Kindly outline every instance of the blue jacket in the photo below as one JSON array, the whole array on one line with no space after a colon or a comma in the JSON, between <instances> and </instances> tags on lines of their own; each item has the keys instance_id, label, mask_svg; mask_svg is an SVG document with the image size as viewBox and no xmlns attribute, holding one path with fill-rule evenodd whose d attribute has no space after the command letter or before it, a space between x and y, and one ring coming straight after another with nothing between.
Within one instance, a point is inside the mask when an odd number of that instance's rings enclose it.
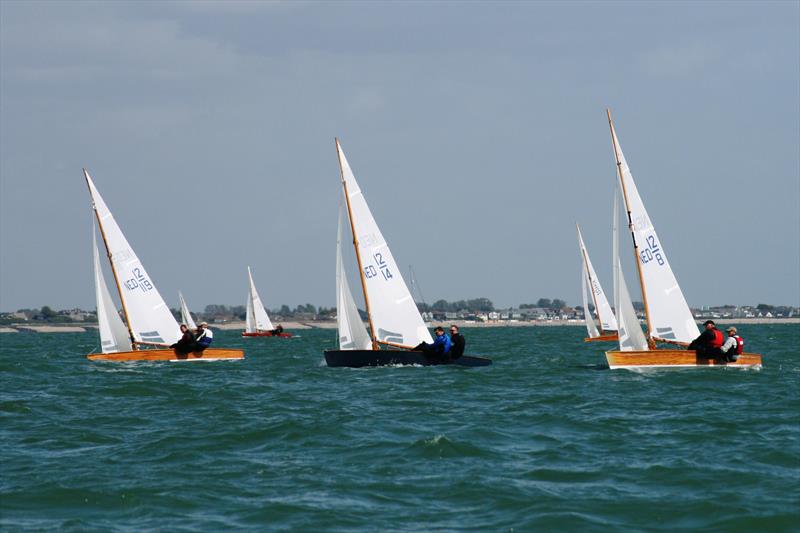
<instances>
[{"instance_id":1,"label":"blue jacket","mask_svg":"<svg viewBox=\"0 0 800 533\"><path fill-rule=\"evenodd\" d=\"M434 351L445 354L449 352L451 348L452 344L450 337L446 334L435 337L432 347Z\"/></svg>"}]
</instances>

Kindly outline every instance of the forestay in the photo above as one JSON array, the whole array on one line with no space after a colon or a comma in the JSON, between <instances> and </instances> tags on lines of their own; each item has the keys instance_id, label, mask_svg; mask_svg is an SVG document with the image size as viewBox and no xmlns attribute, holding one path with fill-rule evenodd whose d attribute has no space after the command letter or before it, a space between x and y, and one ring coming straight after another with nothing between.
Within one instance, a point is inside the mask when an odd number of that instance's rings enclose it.
<instances>
[{"instance_id":1,"label":"forestay","mask_svg":"<svg viewBox=\"0 0 800 533\"><path fill-rule=\"evenodd\" d=\"M98 327L101 341L101 349L103 353L113 353L132 350L129 333L120 316L110 294L102 273L100 258L95 235L93 230L93 248L95 283L97 306Z\"/></svg>"},{"instance_id":2,"label":"forestay","mask_svg":"<svg viewBox=\"0 0 800 533\"><path fill-rule=\"evenodd\" d=\"M180 310L182 319L182 323L187 325L190 329L194 330L197 328L196 324L191 315L190 311L186 302L180 291L179 292L179 298Z\"/></svg>"},{"instance_id":3,"label":"forestay","mask_svg":"<svg viewBox=\"0 0 800 533\"><path fill-rule=\"evenodd\" d=\"M342 237L344 230L345 216L341 205L340 205L337 235L336 268L337 306L337 322L339 338L339 350L369 350L371 346L371 340L366 328L360 316L348 283L343 261L343 244Z\"/></svg>"},{"instance_id":4,"label":"forestay","mask_svg":"<svg viewBox=\"0 0 800 533\"><path fill-rule=\"evenodd\" d=\"M141 262L134 252L94 184L88 172L84 170L93 203L113 268L116 272L121 292L120 296L124 304L129 325L137 342L171 344L176 342L180 335L178 324Z\"/></svg>"},{"instance_id":5,"label":"forestay","mask_svg":"<svg viewBox=\"0 0 800 533\"><path fill-rule=\"evenodd\" d=\"M363 273L362 278L369 301L369 309L374 329L373 335L379 340L412 347L422 342L432 343L431 335L427 329L390 250L371 212L337 139L337 147L343 181L346 186L351 215L351 222L356 235Z\"/></svg>"},{"instance_id":6,"label":"forestay","mask_svg":"<svg viewBox=\"0 0 800 533\"><path fill-rule=\"evenodd\" d=\"M249 288L246 319L246 333L254 333L258 331L269 331L274 329L257 291L251 273L249 265L247 268L248 272Z\"/></svg>"},{"instance_id":7,"label":"forestay","mask_svg":"<svg viewBox=\"0 0 800 533\"><path fill-rule=\"evenodd\" d=\"M618 196L616 193L614 199L612 230L612 248L614 295L616 315L618 326L618 338L621 351L647 350L648 344L635 313L623 274L619 254L619 228L618 224L619 210Z\"/></svg>"},{"instance_id":8,"label":"forestay","mask_svg":"<svg viewBox=\"0 0 800 533\"><path fill-rule=\"evenodd\" d=\"M699 335L699 331L671 268L669 262L640 196L624 156L612 123L611 128L617 158L619 162L619 177L622 183L627 209L630 214L630 228L636 243L642 281L645 288L651 337L682 342L690 342Z\"/></svg>"},{"instance_id":9,"label":"forestay","mask_svg":"<svg viewBox=\"0 0 800 533\"><path fill-rule=\"evenodd\" d=\"M588 285L592 293L597 315L601 325L601 329L605 331L617 331L617 324L613 312L597 276L590 259L579 227L577 229L581 254Z\"/></svg>"}]
</instances>

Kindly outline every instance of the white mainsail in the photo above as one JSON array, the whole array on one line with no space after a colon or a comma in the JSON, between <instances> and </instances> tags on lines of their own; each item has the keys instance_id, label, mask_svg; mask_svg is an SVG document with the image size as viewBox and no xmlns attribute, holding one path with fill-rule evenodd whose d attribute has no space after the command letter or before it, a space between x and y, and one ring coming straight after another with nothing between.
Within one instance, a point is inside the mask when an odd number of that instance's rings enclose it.
<instances>
[{"instance_id":1,"label":"white mainsail","mask_svg":"<svg viewBox=\"0 0 800 533\"><path fill-rule=\"evenodd\" d=\"M346 272L344 268L342 248L343 244L342 239L345 216L341 205L340 205L337 235L336 271L337 305L337 322L339 338L339 350L369 350L371 346L371 340L366 328L360 316L347 280Z\"/></svg>"},{"instance_id":2,"label":"white mainsail","mask_svg":"<svg viewBox=\"0 0 800 533\"><path fill-rule=\"evenodd\" d=\"M650 331L649 335L654 338L684 342L690 342L699 335L699 331L669 263L665 252L643 203L619 143L614 127L608 115L619 167L619 178L622 184L629 218L629 226L636 244L643 285L645 289Z\"/></svg>"},{"instance_id":3,"label":"white mainsail","mask_svg":"<svg viewBox=\"0 0 800 533\"><path fill-rule=\"evenodd\" d=\"M102 353L112 353L132 350L129 333L120 316L110 294L102 273L100 258L95 234L93 230L93 252L98 326L101 342Z\"/></svg>"},{"instance_id":4,"label":"white mainsail","mask_svg":"<svg viewBox=\"0 0 800 533\"><path fill-rule=\"evenodd\" d=\"M589 307L588 300L587 278L585 270L582 267L581 274L582 297L585 322L587 328L588 336L592 338L600 336L599 332L592 317Z\"/></svg>"},{"instance_id":5,"label":"white mainsail","mask_svg":"<svg viewBox=\"0 0 800 533\"><path fill-rule=\"evenodd\" d=\"M369 301L369 309L374 330L371 334L378 340L413 347L422 342L432 343L432 337L428 331L391 252L368 206L340 145L337 139L336 143L342 176L347 192L351 216L350 222L354 229L358 243L358 250L361 258L362 278Z\"/></svg>"},{"instance_id":6,"label":"white mainsail","mask_svg":"<svg viewBox=\"0 0 800 533\"><path fill-rule=\"evenodd\" d=\"M112 266L116 273L121 291L120 297L124 303L127 320L137 342L171 344L177 342L180 335L179 327L169 308L161 296L141 262L131 247L94 184L88 172L84 169L85 178L89 187L94 209L103 233Z\"/></svg>"},{"instance_id":7,"label":"white mainsail","mask_svg":"<svg viewBox=\"0 0 800 533\"><path fill-rule=\"evenodd\" d=\"M249 291L247 305L246 328L246 332L250 333L254 333L258 331L269 331L274 329L257 291L251 273L250 267L248 266Z\"/></svg>"},{"instance_id":8,"label":"white mainsail","mask_svg":"<svg viewBox=\"0 0 800 533\"><path fill-rule=\"evenodd\" d=\"M601 328L604 332L617 330L617 323L610 305L604 291L601 286L588 254L579 226L577 228L582 260L587 283L592 293L594 303L597 316L601 324Z\"/></svg>"},{"instance_id":9,"label":"white mainsail","mask_svg":"<svg viewBox=\"0 0 800 533\"><path fill-rule=\"evenodd\" d=\"M190 329L194 330L197 328L196 324L191 315L191 313L181 292L178 292L179 298L180 310L182 319L182 323L187 325Z\"/></svg>"},{"instance_id":10,"label":"white mainsail","mask_svg":"<svg viewBox=\"0 0 800 533\"><path fill-rule=\"evenodd\" d=\"M618 326L618 338L621 351L646 350L648 347L647 340L642 330L634 309L631 300L623 275L619 255L619 207L618 196L615 189L612 229L612 248L614 295L616 315Z\"/></svg>"}]
</instances>

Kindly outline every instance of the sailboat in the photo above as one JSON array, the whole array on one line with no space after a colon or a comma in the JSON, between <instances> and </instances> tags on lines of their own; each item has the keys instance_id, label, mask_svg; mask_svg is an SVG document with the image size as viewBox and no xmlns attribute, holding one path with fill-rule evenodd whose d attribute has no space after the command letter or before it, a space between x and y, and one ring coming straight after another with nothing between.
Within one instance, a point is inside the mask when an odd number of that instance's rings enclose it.
<instances>
[{"instance_id":1,"label":"sailboat","mask_svg":"<svg viewBox=\"0 0 800 533\"><path fill-rule=\"evenodd\" d=\"M339 349L324 351L327 365L333 367L362 367L366 366L455 364L465 366L485 366L491 364L491 359L463 355L452 362L427 356L412 349L422 342L431 343L432 339L386 242L367 204L338 140L335 140L344 200L340 205L337 245L337 320ZM369 333L361 319L346 278L342 256L345 217L349 222L369 327ZM346 207L347 215L342 212Z\"/></svg>"},{"instance_id":2,"label":"sailboat","mask_svg":"<svg viewBox=\"0 0 800 533\"><path fill-rule=\"evenodd\" d=\"M242 335L244 337L258 337L260 336L269 337L273 336L287 338L293 335L288 332L276 332L257 291L254 283L250 267L247 267L249 281L248 294L246 309L246 328Z\"/></svg>"},{"instance_id":3,"label":"sailboat","mask_svg":"<svg viewBox=\"0 0 800 533\"><path fill-rule=\"evenodd\" d=\"M183 296L181 292L178 292L180 309L182 323L188 326L192 330L196 330L197 326L191 315L190 311Z\"/></svg>"},{"instance_id":4,"label":"sailboat","mask_svg":"<svg viewBox=\"0 0 800 533\"><path fill-rule=\"evenodd\" d=\"M164 361L242 359L245 355L241 350L210 348L188 354L179 354L169 346L177 341L180 335L179 326L141 262L131 247L94 184L88 172L84 168L84 174L91 196L93 209L114 278L125 319L124 323L118 313L103 277L96 237L93 231L95 284L97 303L97 313L102 353L88 354L90 360L124 361Z\"/></svg>"},{"instance_id":5,"label":"sailboat","mask_svg":"<svg viewBox=\"0 0 800 533\"><path fill-rule=\"evenodd\" d=\"M585 342L602 341L618 341L616 319L595 272L583 240L580 228L576 223L582 262L582 273L581 277L583 305L585 321L588 333ZM589 308L587 293L590 293L599 324L599 330L595 323Z\"/></svg>"},{"instance_id":6,"label":"sailboat","mask_svg":"<svg viewBox=\"0 0 800 533\"><path fill-rule=\"evenodd\" d=\"M725 362L699 356L695 351L686 349L690 342L699 336L699 330L668 261L666 254L640 196L620 146L609 109L607 113L616 161L619 186L626 210L628 227L631 234L646 320L646 336L642 331L631 302L629 293L623 277L619 255L619 232L616 215L614 222L613 252L615 287L615 304L619 329L619 350L606 351L606 358L610 369L621 368L694 367L702 366L761 367L763 357L758 354L742 353L736 362ZM658 343L682 347L678 348L657 348ZM615 215L618 208L615 196Z\"/></svg>"}]
</instances>

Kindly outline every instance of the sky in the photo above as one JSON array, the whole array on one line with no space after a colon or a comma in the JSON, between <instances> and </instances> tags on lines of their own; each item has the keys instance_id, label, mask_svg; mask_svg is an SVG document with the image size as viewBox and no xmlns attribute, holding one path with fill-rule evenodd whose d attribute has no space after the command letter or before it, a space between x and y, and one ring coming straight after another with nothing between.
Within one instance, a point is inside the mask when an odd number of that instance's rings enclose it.
<instances>
[{"instance_id":1,"label":"sky","mask_svg":"<svg viewBox=\"0 0 800 533\"><path fill-rule=\"evenodd\" d=\"M520 305L545 297L580 302L580 259L574 223L579 223L598 276L610 292L611 212L616 170L605 109L611 108L620 142L665 251L689 304L800 304L800 2L44 2L0 1L0 310L47 306L94 308L91 242L92 212L81 168L85 166L164 298L174 307L180 289L194 310L211 303L245 305L248 264L267 308L304 303L331 306L335 303L335 242L340 184L334 140L337 136L399 266L412 265L426 301L489 297L498 306ZM625 248L625 269L634 269L630 248Z\"/></svg>"}]
</instances>

